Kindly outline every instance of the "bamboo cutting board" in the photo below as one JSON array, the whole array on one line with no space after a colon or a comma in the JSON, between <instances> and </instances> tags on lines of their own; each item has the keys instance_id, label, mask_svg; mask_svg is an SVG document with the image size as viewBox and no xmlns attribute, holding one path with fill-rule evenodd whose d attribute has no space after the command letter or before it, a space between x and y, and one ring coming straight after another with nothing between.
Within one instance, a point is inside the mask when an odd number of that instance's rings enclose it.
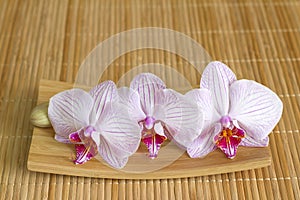
<instances>
[{"instance_id":1,"label":"bamboo cutting board","mask_svg":"<svg viewBox=\"0 0 300 200\"><path fill-rule=\"evenodd\" d=\"M74 146L57 142L54 138L54 132L52 128L34 128L27 164L29 170L41 172L67 175L106 178L127 179L160 179L171 178L192 177L206 175L232 172L264 167L271 164L270 148L253 148L239 147L237 156L234 160L227 159L221 151L217 150L211 153L206 157L202 159L195 159L189 158L187 154L183 153L179 158L169 165L163 168L153 171L139 173L131 171L131 172L113 169L106 165L96 159L93 159L82 165L77 165L73 164L72 159L75 155ZM73 84L62 82L45 80L41 80L39 92L38 103L47 102L50 97L61 91L72 88ZM141 169L149 167L151 161L136 165L130 161L131 157L128 163L132 168ZM144 155L146 152L141 148L132 156L134 157ZM168 155L163 154L158 156L166 156L166 160Z\"/></svg>"}]
</instances>

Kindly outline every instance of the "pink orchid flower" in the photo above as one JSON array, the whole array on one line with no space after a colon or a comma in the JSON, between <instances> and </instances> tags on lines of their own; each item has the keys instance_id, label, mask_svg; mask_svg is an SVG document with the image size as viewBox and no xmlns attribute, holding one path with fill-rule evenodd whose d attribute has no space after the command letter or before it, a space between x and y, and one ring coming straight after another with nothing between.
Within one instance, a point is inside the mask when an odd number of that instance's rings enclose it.
<instances>
[{"instance_id":1,"label":"pink orchid flower","mask_svg":"<svg viewBox=\"0 0 300 200\"><path fill-rule=\"evenodd\" d=\"M140 127L134 121L130 120L127 110L127 106L122 102L115 84L111 81L105 81L94 88L88 93L81 89L71 89L57 94L50 99L48 114L56 134L55 139L60 142L67 143L74 143L77 154L74 164L82 164L98 154L110 165L116 168L123 168L127 162L129 156L136 152L140 142Z\"/></svg>"},{"instance_id":2,"label":"pink orchid flower","mask_svg":"<svg viewBox=\"0 0 300 200\"><path fill-rule=\"evenodd\" d=\"M198 130L202 128L203 124L203 117L200 109L196 103L190 101L183 95L171 89L166 89L165 83L159 78L153 74L147 73L143 73L135 77L130 84L130 88L134 90L135 94L132 93L126 96L132 96L130 112L132 117L139 123L142 128L141 134L143 143L147 146L149 154L147 155L152 159L157 157L161 144L167 139L171 140L180 147L184 148L194 140L196 139L199 134Z\"/></svg>"},{"instance_id":3,"label":"pink orchid flower","mask_svg":"<svg viewBox=\"0 0 300 200\"><path fill-rule=\"evenodd\" d=\"M236 80L235 74L224 64L220 62L210 62L203 73L200 85L200 89L194 89L187 93L186 96L195 100L202 109L205 116L205 126L200 135L187 149L188 154L193 158L198 157L203 157L217 148L221 149L228 158L235 158L238 146L261 147L267 146L269 141L268 135L273 129L281 117L283 108L282 102L276 94L268 88L254 81L248 80Z\"/></svg>"}]
</instances>

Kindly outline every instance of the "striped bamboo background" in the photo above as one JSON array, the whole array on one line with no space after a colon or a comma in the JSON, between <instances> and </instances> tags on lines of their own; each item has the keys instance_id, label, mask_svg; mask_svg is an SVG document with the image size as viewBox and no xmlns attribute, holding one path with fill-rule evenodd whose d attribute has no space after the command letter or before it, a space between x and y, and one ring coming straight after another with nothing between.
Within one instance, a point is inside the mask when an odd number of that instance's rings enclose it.
<instances>
[{"instance_id":1,"label":"striped bamboo background","mask_svg":"<svg viewBox=\"0 0 300 200\"><path fill-rule=\"evenodd\" d=\"M0 184L0 199L259 199L300 199L300 164L299 160L300 150L300 89L300 1L296 0L258 0L254 1L246 0L190 0L186 1L172 0L100 0L81 1L77 0L0 0ZM199 42L209 53L213 59L222 61L229 65L239 78L253 79L268 86L279 95L284 104L283 117L270 136L270 146L272 154L272 165L266 168L219 175L177 179L155 180L120 180L87 178L38 173L28 171L26 165L33 127L29 122L30 113L37 102L39 79L44 79L74 82L80 64L92 49L99 43L112 35L128 29L151 26L169 28L184 33ZM131 66L152 62L170 64L181 73L190 78L193 85L198 85L200 77L188 63L178 56L161 51L139 50L119 57L104 74L103 79L112 79L117 81L121 74L129 70Z\"/></svg>"}]
</instances>

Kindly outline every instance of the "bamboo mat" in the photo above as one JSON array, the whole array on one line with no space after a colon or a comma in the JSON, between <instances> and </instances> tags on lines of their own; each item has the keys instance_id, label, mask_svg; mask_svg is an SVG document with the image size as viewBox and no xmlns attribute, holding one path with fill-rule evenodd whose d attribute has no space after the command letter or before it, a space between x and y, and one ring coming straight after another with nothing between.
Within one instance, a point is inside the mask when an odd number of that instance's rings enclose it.
<instances>
[{"instance_id":1,"label":"bamboo mat","mask_svg":"<svg viewBox=\"0 0 300 200\"><path fill-rule=\"evenodd\" d=\"M67 1L27 0L0 0L0 175L0 199L152 199L300 199L300 145L300 115L299 111L300 105L300 2L296 0L276 1L241 1L201 0L179 1L139 0L85 1L71 0ZM99 43L112 35L128 29L151 26L169 28L186 34L194 39L204 47L214 60L220 60L229 65L239 78L253 79L269 87L276 92L284 103L283 117L270 136L270 147L272 155L272 165L265 168L218 175L177 179L149 180L126 180L100 179L66 176L31 172L27 170L26 164L33 128L29 121L30 113L37 103L39 80L44 79L74 82L80 64L92 49ZM190 77L194 86L199 83L201 74L195 72L193 68L182 58L162 51L136 51L119 57L105 73L104 79L112 79L117 81L121 74L129 70L131 66L135 66L143 63L154 62L171 65L186 77Z\"/></svg>"}]
</instances>

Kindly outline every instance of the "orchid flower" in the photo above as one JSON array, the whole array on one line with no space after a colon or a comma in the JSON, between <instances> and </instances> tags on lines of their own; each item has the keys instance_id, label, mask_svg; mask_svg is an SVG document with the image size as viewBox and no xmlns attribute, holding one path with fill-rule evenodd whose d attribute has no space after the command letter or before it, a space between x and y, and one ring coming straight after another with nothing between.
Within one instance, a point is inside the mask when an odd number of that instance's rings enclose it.
<instances>
[{"instance_id":1,"label":"orchid flower","mask_svg":"<svg viewBox=\"0 0 300 200\"><path fill-rule=\"evenodd\" d=\"M142 128L141 135L141 141L147 146L149 154L147 155L152 159L157 157L161 144L167 139L171 140L180 147L184 148L194 140L196 139L199 134L198 130L202 128L203 124L203 117L200 109L197 104L190 101L183 95L178 93L175 90L167 89L165 83L159 78L153 74L147 73L143 73L135 77L130 84L130 88L134 90L134 93L123 92L123 96L130 97L128 101L131 106L129 109L129 113Z\"/></svg>"},{"instance_id":2,"label":"orchid flower","mask_svg":"<svg viewBox=\"0 0 300 200\"><path fill-rule=\"evenodd\" d=\"M49 104L48 113L51 122L56 133L55 138L59 142L75 144L77 154L74 164L82 164L98 154L110 165L116 168L122 168L127 163L128 157L136 151L139 145L141 137L140 134L140 128L128 115L126 104L121 103L117 88L112 81L106 81L95 87L88 93L81 89L73 89L61 92L52 97Z\"/></svg>"},{"instance_id":3,"label":"orchid flower","mask_svg":"<svg viewBox=\"0 0 300 200\"><path fill-rule=\"evenodd\" d=\"M191 158L199 157L203 157L215 149L218 148L222 150L228 158L235 158L238 146L261 147L267 146L269 141L268 135L278 122L282 114L283 106L278 96L268 88L256 82L249 80L237 80L235 75L224 63L214 61L208 64L202 75L200 89L194 89L187 93L186 96L196 101L203 111L205 116L205 126L201 132L200 136L188 147L187 151Z\"/></svg>"}]
</instances>

